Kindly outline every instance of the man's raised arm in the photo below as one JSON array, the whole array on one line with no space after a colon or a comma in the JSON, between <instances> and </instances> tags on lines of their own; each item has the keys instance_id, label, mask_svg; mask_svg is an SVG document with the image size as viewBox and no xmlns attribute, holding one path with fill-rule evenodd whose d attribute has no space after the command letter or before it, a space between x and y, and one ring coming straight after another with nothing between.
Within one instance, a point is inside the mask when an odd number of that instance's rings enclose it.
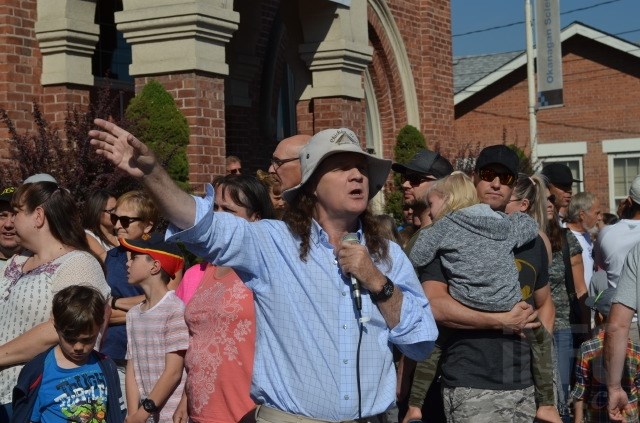
<instances>
[{"instance_id":1,"label":"man's raised arm","mask_svg":"<svg viewBox=\"0 0 640 423\"><path fill-rule=\"evenodd\" d=\"M188 194L179 188L166 171L157 160L154 153L143 143L131 134L113 123L100 119L95 119L93 123L101 129L89 131L91 145L95 147L97 153L103 156L117 167L132 176L140 179L159 209L170 222L182 229L190 228L195 222L196 207L194 199Z\"/></svg>"}]
</instances>

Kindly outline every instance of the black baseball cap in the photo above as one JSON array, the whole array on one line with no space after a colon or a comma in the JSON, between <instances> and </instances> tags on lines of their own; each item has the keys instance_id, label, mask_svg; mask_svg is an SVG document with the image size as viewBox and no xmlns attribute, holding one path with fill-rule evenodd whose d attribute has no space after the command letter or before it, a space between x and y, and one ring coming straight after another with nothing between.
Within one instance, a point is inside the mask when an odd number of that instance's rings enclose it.
<instances>
[{"instance_id":1,"label":"black baseball cap","mask_svg":"<svg viewBox=\"0 0 640 423\"><path fill-rule=\"evenodd\" d=\"M481 151L476 161L475 170L478 171L487 166L493 164L498 164L504 166L513 176L517 178L520 160L515 152L510 148L505 145L500 144L486 147Z\"/></svg>"},{"instance_id":2,"label":"black baseball cap","mask_svg":"<svg viewBox=\"0 0 640 423\"><path fill-rule=\"evenodd\" d=\"M580 180L574 179L570 169L568 166L562 163L556 163L551 163L544 166L541 172L547 179L549 183L559 186L571 186L575 182L581 182Z\"/></svg>"},{"instance_id":3,"label":"black baseball cap","mask_svg":"<svg viewBox=\"0 0 640 423\"><path fill-rule=\"evenodd\" d=\"M5 187L0 194L0 201L10 203L12 199L13 195L17 188L13 187Z\"/></svg>"},{"instance_id":4,"label":"black baseball cap","mask_svg":"<svg viewBox=\"0 0 640 423\"><path fill-rule=\"evenodd\" d=\"M451 174L454 169L450 162L438 153L425 149L421 149L412 157L410 161L404 164L396 163L392 164L392 170L399 173L404 174L410 171L421 174L434 176L436 179L440 179Z\"/></svg>"}]
</instances>

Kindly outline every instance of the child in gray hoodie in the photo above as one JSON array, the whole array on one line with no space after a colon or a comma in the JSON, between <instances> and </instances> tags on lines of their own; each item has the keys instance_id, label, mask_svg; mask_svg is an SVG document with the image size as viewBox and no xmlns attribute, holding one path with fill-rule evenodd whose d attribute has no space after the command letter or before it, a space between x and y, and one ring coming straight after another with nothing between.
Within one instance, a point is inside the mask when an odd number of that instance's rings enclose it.
<instances>
[{"instance_id":1,"label":"child in gray hoodie","mask_svg":"<svg viewBox=\"0 0 640 423\"><path fill-rule=\"evenodd\" d=\"M449 293L454 299L468 307L488 312L503 312L511 310L522 297L513 250L538 237L538 225L529 215L519 212L508 214L493 211L487 204L478 204L476 190L470 178L461 172L454 172L449 176L438 181L432 186L427 195L433 226L421 232L411 251L410 258L415 268L426 265L439 256L447 278ZM532 350L532 362L537 405L555 405L553 382L551 337L542 326L536 329L524 331ZM422 362L417 365L415 379L419 375ZM444 342L441 337L438 344L441 348Z\"/></svg>"}]
</instances>

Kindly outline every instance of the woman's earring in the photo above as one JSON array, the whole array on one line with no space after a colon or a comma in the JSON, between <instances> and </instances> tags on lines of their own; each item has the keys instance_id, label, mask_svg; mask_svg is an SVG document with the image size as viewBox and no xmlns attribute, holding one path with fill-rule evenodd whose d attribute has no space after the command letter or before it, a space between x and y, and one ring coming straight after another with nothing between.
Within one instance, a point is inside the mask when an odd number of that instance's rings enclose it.
<instances>
[{"instance_id":1,"label":"woman's earring","mask_svg":"<svg viewBox=\"0 0 640 423\"><path fill-rule=\"evenodd\" d=\"M145 233L141 236L142 240L146 240L145 241L151 238L151 235L147 233Z\"/></svg>"}]
</instances>

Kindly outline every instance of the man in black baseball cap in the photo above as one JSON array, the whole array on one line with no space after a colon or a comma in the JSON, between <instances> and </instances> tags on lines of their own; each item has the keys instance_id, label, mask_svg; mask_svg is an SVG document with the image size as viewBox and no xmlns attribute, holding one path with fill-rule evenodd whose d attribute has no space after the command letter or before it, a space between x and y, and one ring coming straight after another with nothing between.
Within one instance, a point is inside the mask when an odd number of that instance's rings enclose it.
<instances>
[{"instance_id":1,"label":"man in black baseball cap","mask_svg":"<svg viewBox=\"0 0 640 423\"><path fill-rule=\"evenodd\" d=\"M499 144L487 147L482 150L477 158L474 173L474 181L480 202L487 204L494 210L503 212L510 199L512 191L518 176L519 163L519 159L516 153L505 145Z\"/></svg>"},{"instance_id":2,"label":"man in black baseball cap","mask_svg":"<svg viewBox=\"0 0 640 423\"><path fill-rule=\"evenodd\" d=\"M396 163L392 164L392 170L401 174L402 178L402 186L404 197L404 206L412 208L414 217L420 220L419 228L422 228L430 224L429 211L426 200L426 195L428 190L436 180L440 179L450 174L453 170L452 164L438 153L425 149L421 149L405 164Z\"/></svg>"},{"instance_id":3,"label":"man in black baseball cap","mask_svg":"<svg viewBox=\"0 0 640 423\"><path fill-rule=\"evenodd\" d=\"M544 165L541 173L547 178L549 191L551 195L555 196L555 202L554 204L560 216L565 216L567 208L572 198L572 187L574 182L582 182L574 178L570 169L568 166L562 163L555 162Z\"/></svg>"},{"instance_id":4,"label":"man in black baseball cap","mask_svg":"<svg viewBox=\"0 0 640 423\"><path fill-rule=\"evenodd\" d=\"M21 248L18 242L18 239L13 222L13 210L11 206L11 201L16 188L14 187L6 187L0 193L0 271L4 269L7 261L11 256L20 252Z\"/></svg>"}]
</instances>

